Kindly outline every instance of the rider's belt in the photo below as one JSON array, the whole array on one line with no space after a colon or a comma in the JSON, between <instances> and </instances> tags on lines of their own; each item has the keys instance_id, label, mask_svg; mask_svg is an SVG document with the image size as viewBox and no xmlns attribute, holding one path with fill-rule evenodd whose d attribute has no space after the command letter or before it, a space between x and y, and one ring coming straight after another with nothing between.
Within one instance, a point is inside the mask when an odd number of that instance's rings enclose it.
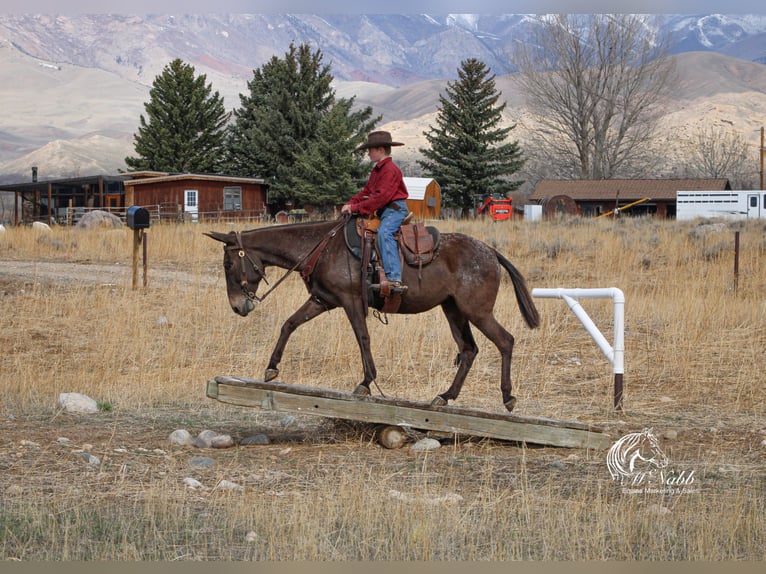
<instances>
[{"instance_id":1,"label":"rider's belt","mask_svg":"<svg viewBox=\"0 0 766 574\"><path fill-rule=\"evenodd\" d=\"M395 210L395 211L399 211L403 209L399 204L395 202L391 202L384 207L384 209L389 208Z\"/></svg>"}]
</instances>

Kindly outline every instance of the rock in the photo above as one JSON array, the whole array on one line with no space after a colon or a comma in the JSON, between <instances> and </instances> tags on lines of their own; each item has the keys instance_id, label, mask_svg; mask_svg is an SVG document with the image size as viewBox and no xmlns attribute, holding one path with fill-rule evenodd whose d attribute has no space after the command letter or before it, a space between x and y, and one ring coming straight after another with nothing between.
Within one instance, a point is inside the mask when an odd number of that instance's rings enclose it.
<instances>
[{"instance_id":1,"label":"rock","mask_svg":"<svg viewBox=\"0 0 766 574\"><path fill-rule=\"evenodd\" d=\"M213 439L219 435L216 432L211 430L204 430L199 433L197 437L193 440L192 445L198 448L210 448Z\"/></svg>"},{"instance_id":2,"label":"rock","mask_svg":"<svg viewBox=\"0 0 766 574\"><path fill-rule=\"evenodd\" d=\"M121 219L114 214L101 210L94 210L83 214L75 227L83 229L104 228L119 228L123 227Z\"/></svg>"},{"instance_id":3,"label":"rock","mask_svg":"<svg viewBox=\"0 0 766 574\"><path fill-rule=\"evenodd\" d=\"M217 490L221 490L240 491L244 490L244 488L238 484L231 481L225 480L221 480L216 487Z\"/></svg>"},{"instance_id":4,"label":"rock","mask_svg":"<svg viewBox=\"0 0 766 574\"><path fill-rule=\"evenodd\" d=\"M411 446L409 450L419 452L438 450L440 447L441 449L441 444L438 440L431 438L425 438L418 441Z\"/></svg>"},{"instance_id":5,"label":"rock","mask_svg":"<svg viewBox=\"0 0 766 574\"><path fill-rule=\"evenodd\" d=\"M190 477L183 478L183 484L188 487L195 490L198 489L205 489L201 482L195 479Z\"/></svg>"},{"instance_id":6,"label":"rock","mask_svg":"<svg viewBox=\"0 0 766 574\"><path fill-rule=\"evenodd\" d=\"M765 439L759 444L763 447L766 447L766 439Z\"/></svg>"},{"instance_id":7,"label":"rock","mask_svg":"<svg viewBox=\"0 0 766 574\"><path fill-rule=\"evenodd\" d=\"M659 398L659 400L660 402L665 403L673 402L673 399L669 397L665 396L663 396Z\"/></svg>"},{"instance_id":8,"label":"rock","mask_svg":"<svg viewBox=\"0 0 766 574\"><path fill-rule=\"evenodd\" d=\"M69 438L63 437L58 437L56 441L58 445L68 446L71 444L71 440Z\"/></svg>"},{"instance_id":9,"label":"rock","mask_svg":"<svg viewBox=\"0 0 766 574\"><path fill-rule=\"evenodd\" d=\"M51 231L51 227L47 224L39 221L36 221L32 223L32 229L39 232L49 232Z\"/></svg>"},{"instance_id":10,"label":"rock","mask_svg":"<svg viewBox=\"0 0 766 574\"><path fill-rule=\"evenodd\" d=\"M258 538L257 534L253 531L249 531L246 535L245 540L247 543L251 543L256 542Z\"/></svg>"},{"instance_id":11,"label":"rock","mask_svg":"<svg viewBox=\"0 0 766 574\"><path fill-rule=\"evenodd\" d=\"M193 442L193 437L187 430L183 429L177 429L170 434L168 438L168 442L172 445L177 446L191 446Z\"/></svg>"},{"instance_id":12,"label":"rock","mask_svg":"<svg viewBox=\"0 0 766 574\"><path fill-rule=\"evenodd\" d=\"M91 466L95 466L100 465L101 461L98 457L86 452L80 452L79 455L87 464Z\"/></svg>"},{"instance_id":13,"label":"rock","mask_svg":"<svg viewBox=\"0 0 766 574\"><path fill-rule=\"evenodd\" d=\"M59 403L62 408L69 412L73 412L89 414L99 412L97 402L88 396L78 393L60 393L59 398Z\"/></svg>"},{"instance_id":14,"label":"rock","mask_svg":"<svg viewBox=\"0 0 766 574\"><path fill-rule=\"evenodd\" d=\"M666 430L663 434L662 432L662 437L668 440L676 440L678 436L678 432L675 430Z\"/></svg>"},{"instance_id":15,"label":"rock","mask_svg":"<svg viewBox=\"0 0 766 574\"><path fill-rule=\"evenodd\" d=\"M240 445L248 446L249 445L270 445L270 440L268 436L262 433L259 433L254 435L243 438L240 442Z\"/></svg>"},{"instance_id":16,"label":"rock","mask_svg":"<svg viewBox=\"0 0 766 574\"><path fill-rule=\"evenodd\" d=\"M232 447L234 444L233 438L229 435L217 435L211 439L210 443L210 447L219 449Z\"/></svg>"},{"instance_id":17,"label":"rock","mask_svg":"<svg viewBox=\"0 0 766 574\"><path fill-rule=\"evenodd\" d=\"M552 462L549 466L554 469L557 470L566 470L566 465L560 461L556 461Z\"/></svg>"},{"instance_id":18,"label":"rock","mask_svg":"<svg viewBox=\"0 0 766 574\"><path fill-rule=\"evenodd\" d=\"M198 456L194 456L190 461L190 465L194 467L201 468L211 468L216 466L216 461L210 457Z\"/></svg>"}]
</instances>

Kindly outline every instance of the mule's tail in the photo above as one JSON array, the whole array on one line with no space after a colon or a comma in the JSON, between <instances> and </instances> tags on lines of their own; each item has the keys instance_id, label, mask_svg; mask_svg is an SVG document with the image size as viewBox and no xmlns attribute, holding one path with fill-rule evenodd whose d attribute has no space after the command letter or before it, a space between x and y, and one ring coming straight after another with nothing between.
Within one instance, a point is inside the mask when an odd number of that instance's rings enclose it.
<instances>
[{"instance_id":1,"label":"mule's tail","mask_svg":"<svg viewBox=\"0 0 766 574\"><path fill-rule=\"evenodd\" d=\"M533 329L539 326L540 322L540 318L532 297L525 280L521 273L515 267L510 261L497 251L495 251L497 259L510 275L513 285L516 298L523 317L528 326Z\"/></svg>"}]
</instances>

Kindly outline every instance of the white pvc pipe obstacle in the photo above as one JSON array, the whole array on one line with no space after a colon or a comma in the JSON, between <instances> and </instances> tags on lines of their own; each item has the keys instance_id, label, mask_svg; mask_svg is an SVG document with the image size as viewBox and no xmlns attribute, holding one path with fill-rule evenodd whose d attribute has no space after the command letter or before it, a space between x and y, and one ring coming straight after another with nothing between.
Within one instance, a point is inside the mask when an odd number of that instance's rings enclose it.
<instances>
[{"instance_id":1,"label":"white pvc pipe obstacle","mask_svg":"<svg viewBox=\"0 0 766 574\"><path fill-rule=\"evenodd\" d=\"M570 289L562 288L537 288L532 290L532 296L542 298L559 298L564 300L580 321L606 357L613 364L614 382L614 408L622 411L624 363L624 310L625 298L623 292L617 288ZM612 298L614 308L614 342L612 347L577 300L581 298Z\"/></svg>"}]
</instances>

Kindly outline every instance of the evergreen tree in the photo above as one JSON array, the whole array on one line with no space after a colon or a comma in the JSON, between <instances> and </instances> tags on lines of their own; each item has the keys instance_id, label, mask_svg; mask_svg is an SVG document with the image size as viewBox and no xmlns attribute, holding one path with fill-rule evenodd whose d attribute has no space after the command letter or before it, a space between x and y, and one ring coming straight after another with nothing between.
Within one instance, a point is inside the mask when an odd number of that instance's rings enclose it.
<instances>
[{"instance_id":1,"label":"evergreen tree","mask_svg":"<svg viewBox=\"0 0 766 574\"><path fill-rule=\"evenodd\" d=\"M151 170L173 172L187 171L213 173L220 169L224 154L225 127L228 117L222 98L217 91L213 93L211 84L206 84L206 75L195 76L194 67L176 58L155 78L150 93L150 101L144 104L147 116L141 115L138 133L134 136L136 156L124 158L130 170Z\"/></svg>"},{"instance_id":2,"label":"evergreen tree","mask_svg":"<svg viewBox=\"0 0 766 574\"><path fill-rule=\"evenodd\" d=\"M355 145L373 128L366 122L367 111L352 113L351 108L354 100L342 99L320 120L315 138L309 139L295 158L295 162L289 174L289 187L291 196L302 205L312 205L326 212L346 200L359 189L358 181L366 177L367 163L362 163L354 153Z\"/></svg>"},{"instance_id":3,"label":"evergreen tree","mask_svg":"<svg viewBox=\"0 0 766 574\"><path fill-rule=\"evenodd\" d=\"M343 202L355 192L354 178L360 177L363 167L362 158L352 154L354 146L363 140L366 132L372 129L379 118L371 119L372 107L352 112L354 99L336 99L331 83L333 79L328 66L323 65L321 51L312 52L310 46L303 44L298 47L292 44L284 58L275 57L254 72L252 80L248 82L249 95L240 95L241 107L234 110L234 121L227 131L227 170L233 174L265 178L270 184L270 201L280 208L289 200L320 207L329 207Z\"/></svg>"},{"instance_id":4,"label":"evergreen tree","mask_svg":"<svg viewBox=\"0 0 766 574\"><path fill-rule=\"evenodd\" d=\"M424 170L440 183L444 206L462 208L465 215L476 203L476 199L487 194L505 194L518 188L522 181L511 181L510 177L524 165L518 142L506 142L509 133L516 126L500 127L505 104L497 104L500 94L496 89L494 75L489 76L489 69L479 60L471 58L463 61L458 71L459 80L447 84L446 93L439 96L440 105L435 124L424 134L431 147L419 149L426 159L417 161Z\"/></svg>"}]
</instances>

